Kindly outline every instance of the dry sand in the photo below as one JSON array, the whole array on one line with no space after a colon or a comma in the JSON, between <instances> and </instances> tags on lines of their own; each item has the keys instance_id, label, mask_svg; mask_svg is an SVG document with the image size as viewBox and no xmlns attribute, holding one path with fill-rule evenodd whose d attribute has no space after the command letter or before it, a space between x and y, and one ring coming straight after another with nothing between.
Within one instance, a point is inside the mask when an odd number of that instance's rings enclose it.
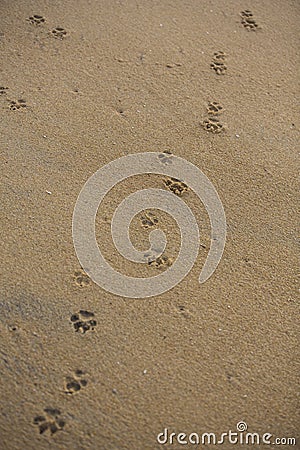
<instances>
[{"instance_id":1,"label":"dry sand","mask_svg":"<svg viewBox=\"0 0 300 450\"><path fill-rule=\"evenodd\" d=\"M155 438L167 426L170 432L198 433L235 431L238 421L246 421L249 431L284 437L296 436L297 431L296 274L296 146L299 124L296 107L299 31L299 2L291 0L217 0L128 0L58 0L20 1L2 0L0 44L1 60L0 93L1 131L2 282L0 289L1 321L1 398L0 421L1 449L136 450L163 448ZM212 278L200 286L197 279L209 247L210 228L204 207L187 192L182 197L194 210L201 227L202 250L192 271L178 286L158 297L135 300L114 296L79 274L80 268L72 243L72 215L75 201L84 183L98 168L123 155L149 151L170 151L198 166L216 186L226 212L228 230L225 254ZM109 260L134 276L134 267L111 252L109 225L113 208L129 193L144 186L163 187L162 179L151 175L128 181L108 195L106 206L98 214L97 232ZM158 221L171 239L168 256L175 257L178 250L178 231L171 218L157 212ZM81 310L93 313L94 330L76 333L75 315ZM220 132L207 131L208 102L216 102L223 108L214 127ZM138 217L132 233L137 246L145 243L149 232ZM242 24L240 12L250 8L257 27L249 29ZM222 63L220 71L211 66L213 58ZM148 276L162 269L149 266ZM220 448L229 449L238 447L227 442ZM46 20L26 20L36 14ZM177 443L164 448L183 448ZM271 445L267 448L291 448Z\"/></svg>"}]
</instances>

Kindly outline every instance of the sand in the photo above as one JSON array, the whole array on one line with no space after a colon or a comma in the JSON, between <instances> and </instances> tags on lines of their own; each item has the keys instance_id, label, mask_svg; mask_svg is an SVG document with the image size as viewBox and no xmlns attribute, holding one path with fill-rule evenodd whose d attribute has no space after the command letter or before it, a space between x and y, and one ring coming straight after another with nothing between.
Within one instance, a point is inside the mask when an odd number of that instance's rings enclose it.
<instances>
[{"instance_id":1,"label":"sand","mask_svg":"<svg viewBox=\"0 0 300 450\"><path fill-rule=\"evenodd\" d=\"M0 87L0 128L1 176L2 280L0 288L1 374L0 423L1 449L55 449L74 450L183 448L179 442L162 446L156 438L167 427L169 433L235 432L238 421L247 422L249 432L270 433L275 437L297 437L297 386L296 273L297 242L296 145L300 124L296 109L299 30L299 3L291 0L146 1L75 0L1 1L0 45L1 59ZM86 180L99 168L122 155L168 151L193 163L209 177L220 195L227 217L227 238L225 252L217 270L207 282L199 286L198 278L210 244L210 227L206 210L191 191L181 197L191 207L199 224L202 246L191 273L171 290L153 298L132 299L110 294L81 273L72 240L72 214L77 197ZM128 262L114 251L109 227L114 208L131 192L144 187L167 188L160 175L141 175L113 189L98 213L96 229L101 247L111 264L133 277L136 273L135 263ZM152 211L170 239L166 253L170 261L177 255L181 239L175 221L162 212ZM132 227L132 239L140 249L147 243L149 230L138 216ZM142 267L148 277L165 269L166 265ZM238 448L228 441L220 448ZM212 448L190 444L185 448ZM272 444L267 448L284 448Z\"/></svg>"}]
</instances>

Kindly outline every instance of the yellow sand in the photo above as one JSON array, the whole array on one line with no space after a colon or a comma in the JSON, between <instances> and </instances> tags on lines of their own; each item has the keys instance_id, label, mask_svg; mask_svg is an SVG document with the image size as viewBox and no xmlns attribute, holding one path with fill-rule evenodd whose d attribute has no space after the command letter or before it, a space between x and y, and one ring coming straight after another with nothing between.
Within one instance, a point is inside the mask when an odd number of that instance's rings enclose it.
<instances>
[{"instance_id":1,"label":"yellow sand","mask_svg":"<svg viewBox=\"0 0 300 450\"><path fill-rule=\"evenodd\" d=\"M1 63L0 92L0 123L2 234L2 280L0 290L0 368L2 387L0 401L0 447L4 449L139 450L163 448L155 439L165 428L174 433L226 432L245 420L250 432L270 433L278 437L297 436L296 291L296 145L299 128L296 102L299 91L297 82L299 5L297 1L185 0L72 0L2 1L0 5L1 18L0 43ZM75 203L83 184L98 168L123 155L148 151L170 151L198 166L215 185L225 208L228 230L226 247L221 263L211 279L200 286L197 280L209 248L210 225L205 209L189 191L182 196L198 219L203 246L193 270L178 286L158 297L134 300L111 295L82 275L72 242L72 216ZM136 267L113 252L109 223L114 209L127 194L143 187L164 187L162 177L147 175L128 181L112 190L97 217L99 244L112 265L134 277ZM178 252L180 237L174 219L154 211L170 242L165 254L172 259ZM70 317L82 310L93 313L97 325L86 333L76 332ZM132 239L139 249L146 245L149 231L138 216L133 224ZM208 102L216 102L224 108L218 116L217 134L207 130ZM251 9L257 28L249 29L242 24L241 11ZM154 276L163 268L144 267L145 276ZM223 63L221 72L210 65L217 59ZM228 442L219 446L225 450L238 447ZM35 14L44 17L36 20L26 20ZM165 448L183 448L177 443Z\"/></svg>"}]
</instances>

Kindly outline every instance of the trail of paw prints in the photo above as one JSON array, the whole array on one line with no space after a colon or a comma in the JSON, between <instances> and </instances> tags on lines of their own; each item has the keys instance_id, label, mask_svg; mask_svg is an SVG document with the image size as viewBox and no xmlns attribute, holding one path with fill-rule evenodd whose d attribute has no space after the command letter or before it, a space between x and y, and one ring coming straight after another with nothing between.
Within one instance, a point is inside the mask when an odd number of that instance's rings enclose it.
<instances>
[{"instance_id":1,"label":"trail of paw prints","mask_svg":"<svg viewBox=\"0 0 300 450\"><path fill-rule=\"evenodd\" d=\"M13 111L19 110L27 108L26 100L22 99L17 99L19 100L9 100L9 109Z\"/></svg>"},{"instance_id":2,"label":"trail of paw prints","mask_svg":"<svg viewBox=\"0 0 300 450\"><path fill-rule=\"evenodd\" d=\"M67 32L64 28L60 27L55 27L57 28L52 29L50 33L54 38L62 40L63 39L67 36Z\"/></svg>"},{"instance_id":3,"label":"trail of paw prints","mask_svg":"<svg viewBox=\"0 0 300 450\"><path fill-rule=\"evenodd\" d=\"M73 375L74 376L67 376L65 380L65 393L71 395L72 395L79 392L82 388L86 387L88 383L88 381L85 376L85 372L79 369L78 370L77 369Z\"/></svg>"},{"instance_id":4,"label":"trail of paw prints","mask_svg":"<svg viewBox=\"0 0 300 450\"><path fill-rule=\"evenodd\" d=\"M166 187L168 189L176 195L179 196L181 196L190 189L188 187L182 180L180 180L172 177L168 177L163 180L164 184Z\"/></svg>"},{"instance_id":5,"label":"trail of paw prints","mask_svg":"<svg viewBox=\"0 0 300 450\"><path fill-rule=\"evenodd\" d=\"M247 30L248 31L255 31L260 28L259 27L255 20L253 16L253 13L249 10L245 10L240 13L241 19L241 23Z\"/></svg>"},{"instance_id":6,"label":"trail of paw prints","mask_svg":"<svg viewBox=\"0 0 300 450\"><path fill-rule=\"evenodd\" d=\"M211 69L214 70L217 75L223 75L226 73L227 69L227 67L225 63L226 58L226 54L222 51L216 51L218 52L214 52L211 64L210 65Z\"/></svg>"},{"instance_id":7,"label":"trail of paw prints","mask_svg":"<svg viewBox=\"0 0 300 450\"><path fill-rule=\"evenodd\" d=\"M76 285L80 287L86 287L91 284L91 280L87 274L81 269L76 271L75 271L73 275L73 279Z\"/></svg>"},{"instance_id":8,"label":"trail of paw prints","mask_svg":"<svg viewBox=\"0 0 300 450\"><path fill-rule=\"evenodd\" d=\"M34 418L33 423L38 427L40 435L49 430L50 434L52 435L59 431L63 430L65 426L65 420L61 418L61 411L58 409L49 408L45 408L42 415L39 415Z\"/></svg>"},{"instance_id":9,"label":"trail of paw prints","mask_svg":"<svg viewBox=\"0 0 300 450\"><path fill-rule=\"evenodd\" d=\"M33 15L26 19L28 21L32 24L35 25L39 25L45 23L45 18L43 16L39 15L35 15L37 14Z\"/></svg>"},{"instance_id":10,"label":"trail of paw prints","mask_svg":"<svg viewBox=\"0 0 300 450\"><path fill-rule=\"evenodd\" d=\"M205 130L211 132L215 134L217 134L223 131L224 129L224 125L220 122L219 117L221 113L222 115L223 110L223 106L217 102L209 102L207 108L207 118L203 120L202 125Z\"/></svg>"},{"instance_id":11,"label":"trail of paw prints","mask_svg":"<svg viewBox=\"0 0 300 450\"><path fill-rule=\"evenodd\" d=\"M70 317L70 320L73 325L75 332L80 332L78 333L84 334L89 331L93 331L97 325L97 321L95 319L95 314L86 310L80 310L80 311L74 314Z\"/></svg>"}]
</instances>

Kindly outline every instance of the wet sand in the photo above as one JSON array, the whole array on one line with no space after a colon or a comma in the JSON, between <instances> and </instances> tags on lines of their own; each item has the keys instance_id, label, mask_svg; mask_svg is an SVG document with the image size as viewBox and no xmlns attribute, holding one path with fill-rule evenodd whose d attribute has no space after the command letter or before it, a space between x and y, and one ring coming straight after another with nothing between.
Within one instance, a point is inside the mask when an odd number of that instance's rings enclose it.
<instances>
[{"instance_id":1,"label":"wet sand","mask_svg":"<svg viewBox=\"0 0 300 450\"><path fill-rule=\"evenodd\" d=\"M0 125L2 232L2 282L0 287L1 331L0 366L2 388L0 400L0 434L3 450L59 449L86 450L182 448L180 444L160 446L155 438L167 427L170 433L221 433L236 429L237 422L246 421L249 432L270 433L275 437L297 437L297 402L296 271L297 246L296 143L300 128L296 107L297 89L299 4L295 1L179 1L44 0L11 2L1 1ZM171 290L151 299L128 299L108 293L82 273L72 242L72 214L77 197L86 180L99 168L122 155L147 151L172 152L199 167L214 183L224 206L227 222L227 239L224 255L217 270L207 282L199 286L198 278L210 245L210 227L206 210L189 190L181 196L193 211L200 227L201 244L199 256L190 274ZM125 181L109 193L97 216L96 230L99 244L112 265L134 277L137 268L114 251L109 227L114 209L130 192L147 187L167 188L161 176L147 175ZM152 211L169 239L166 255L171 261L177 256L181 237L173 219L158 211ZM142 250L152 226L140 215L133 224L132 241ZM149 277L161 272L168 264L145 266L143 274ZM228 450L237 446L228 442L220 447Z\"/></svg>"}]
</instances>

